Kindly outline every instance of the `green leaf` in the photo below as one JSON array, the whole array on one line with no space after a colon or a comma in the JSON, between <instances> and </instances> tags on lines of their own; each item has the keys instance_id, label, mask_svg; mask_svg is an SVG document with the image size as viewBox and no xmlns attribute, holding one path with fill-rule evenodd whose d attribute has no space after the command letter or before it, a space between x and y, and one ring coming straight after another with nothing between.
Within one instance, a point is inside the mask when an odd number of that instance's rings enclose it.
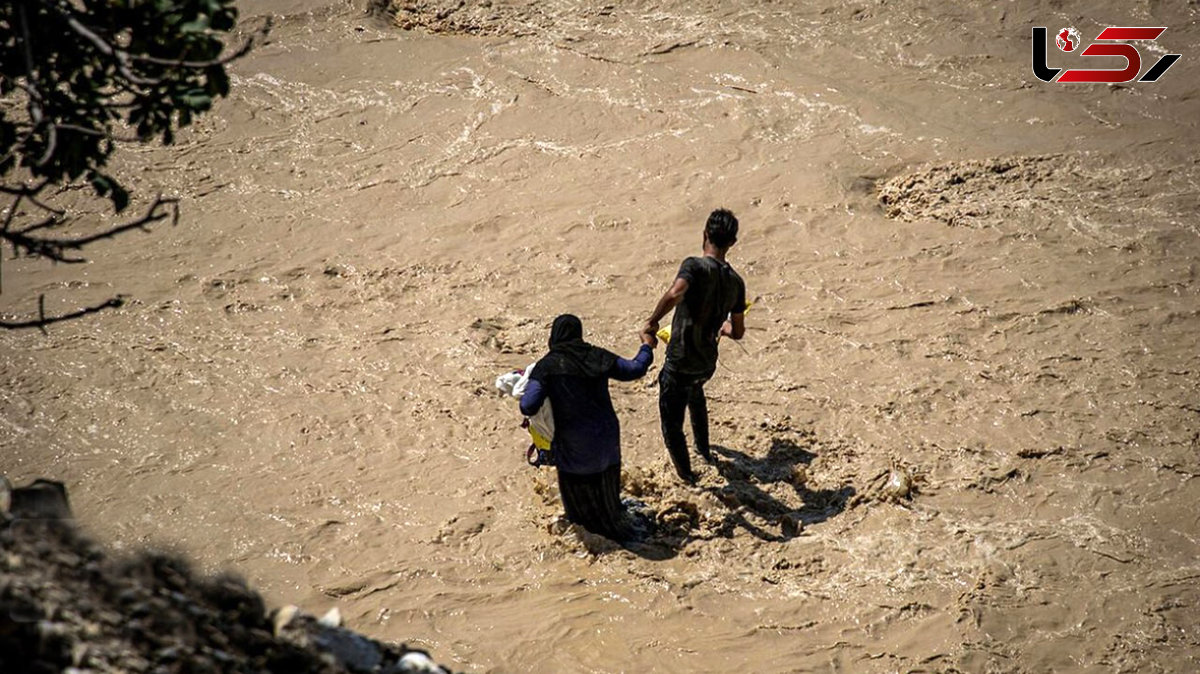
<instances>
[{"instance_id":1,"label":"green leaf","mask_svg":"<svg viewBox=\"0 0 1200 674\"><path fill-rule=\"evenodd\" d=\"M76 180L93 190L96 198L110 201L119 212L130 206L131 194L104 170L118 146L104 136L121 120L136 131L139 142L173 144L178 129L190 125L220 97L229 95L232 79L223 65L165 66L134 59L128 68L155 84L133 83L111 57L104 56L87 40L64 40L61 14L71 15L108 41L123 45L130 53L201 62L217 58L232 46L229 31L236 27L238 11L234 4L247 0L0 0L0 101L14 94L17 84L28 84L47 95L42 111L44 120L60 125L53 154L41 161L50 140L45 133L17 134L18 129L37 129L24 106L0 106L0 175L19 170L59 185ZM25 40L13 19L18 5L30 11L29 40ZM31 46L37 68L28 73L20 46ZM101 134L69 130L75 128L91 129Z\"/></svg>"},{"instance_id":2,"label":"green leaf","mask_svg":"<svg viewBox=\"0 0 1200 674\"><path fill-rule=\"evenodd\" d=\"M180 28L180 32L185 33L204 33L209 27L210 22L208 15L201 15L194 20L181 25Z\"/></svg>"},{"instance_id":3,"label":"green leaf","mask_svg":"<svg viewBox=\"0 0 1200 674\"><path fill-rule=\"evenodd\" d=\"M192 90L179 97L179 103L195 110L207 110L211 107L212 101L212 96L200 90Z\"/></svg>"}]
</instances>

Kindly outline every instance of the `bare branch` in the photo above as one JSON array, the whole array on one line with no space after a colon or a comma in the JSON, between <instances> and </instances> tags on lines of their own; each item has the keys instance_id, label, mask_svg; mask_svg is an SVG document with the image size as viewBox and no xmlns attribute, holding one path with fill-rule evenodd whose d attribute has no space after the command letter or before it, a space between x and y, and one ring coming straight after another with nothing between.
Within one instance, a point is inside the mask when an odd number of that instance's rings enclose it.
<instances>
[{"instance_id":1,"label":"bare branch","mask_svg":"<svg viewBox=\"0 0 1200 674\"><path fill-rule=\"evenodd\" d=\"M111 308L118 308L124 305L125 299L121 296L109 299L102 303L57 316L47 317L45 313L45 294L39 296L38 319L16 322L0 321L0 329L7 329L11 330L37 328L47 335L46 326L56 323L77 318L102 311Z\"/></svg>"},{"instance_id":2,"label":"bare branch","mask_svg":"<svg viewBox=\"0 0 1200 674\"><path fill-rule=\"evenodd\" d=\"M13 142L9 151L0 159L0 163L3 163L23 149L25 145L33 135L36 130L36 127L31 126L22 133L20 138Z\"/></svg>"},{"instance_id":3,"label":"bare branch","mask_svg":"<svg viewBox=\"0 0 1200 674\"><path fill-rule=\"evenodd\" d=\"M45 178L40 183L35 186L31 187L23 185L19 187L12 187L4 185L0 185L0 193L2 193L19 196L30 197L36 196L49 185L51 179Z\"/></svg>"},{"instance_id":4,"label":"bare branch","mask_svg":"<svg viewBox=\"0 0 1200 674\"><path fill-rule=\"evenodd\" d=\"M26 63L27 80L25 83L15 82L18 87L27 92L30 98L28 107L34 128L41 124L43 117L41 106L42 96L33 83L37 80L32 47L32 39L28 23L25 3L17 4L18 15L22 36L23 55Z\"/></svg>"},{"instance_id":5,"label":"bare branch","mask_svg":"<svg viewBox=\"0 0 1200 674\"><path fill-rule=\"evenodd\" d=\"M132 54L125 52L130 60L145 62L168 67L196 69L219 65L225 65L247 54L252 48L254 44L254 37L250 37L235 51L223 57L215 59L198 61L181 59L165 59L142 54Z\"/></svg>"},{"instance_id":6,"label":"bare branch","mask_svg":"<svg viewBox=\"0 0 1200 674\"><path fill-rule=\"evenodd\" d=\"M37 161L37 166L44 166L52 157L57 145L57 125L51 124L47 126L48 140L46 148L42 156Z\"/></svg>"},{"instance_id":7,"label":"bare branch","mask_svg":"<svg viewBox=\"0 0 1200 674\"><path fill-rule=\"evenodd\" d=\"M28 254L47 258L55 262L67 264L77 264L86 262L85 258L68 257L65 251L70 248L77 248L68 242L57 241L29 236L20 232L9 232L0 233L0 238L9 242L13 247L15 251L24 251Z\"/></svg>"},{"instance_id":8,"label":"bare branch","mask_svg":"<svg viewBox=\"0 0 1200 674\"><path fill-rule=\"evenodd\" d=\"M134 221L113 227L91 235L73 238L50 238L31 236L32 232L60 224L62 220L54 216L16 231L6 229L0 232L0 240L7 241L17 250L66 264L76 264L86 262L86 258L69 256L69 251L77 251L97 241L114 238L126 232L136 229L148 232L147 225L169 218L176 224L178 220L177 198L163 198L160 194L141 217ZM18 196L14 203L24 197Z\"/></svg>"},{"instance_id":9,"label":"bare branch","mask_svg":"<svg viewBox=\"0 0 1200 674\"><path fill-rule=\"evenodd\" d=\"M35 80L35 71L32 47L32 40L28 24L25 3L18 3L17 8L18 16L23 37L22 45L27 71L30 81ZM31 95L37 95L40 99L40 94L36 94L36 88L31 93Z\"/></svg>"},{"instance_id":10,"label":"bare branch","mask_svg":"<svg viewBox=\"0 0 1200 674\"><path fill-rule=\"evenodd\" d=\"M136 136L121 136L115 135L108 131L93 129L74 124L64 123L56 123L53 125L59 129L72 131L83 134L111 139L116 141L133 143L140 142Z\"/></svg>"},{"instance_id":11,"label":"bare branch","mask_svg":"<svg viewBox=\"0 0 1200 674\"><path fill-rule=\"evenodd\" d=\"M60 223L59 217L57 214L44 219L41 221L21 228L17 233L19 234L28 236L32 232L56 225Z\"/></svg>"},{"instance_id":12,"label":"bare branch","mask_svg":"<svg viewBox=\"0 0 1200 674\"><path fill-rule=\"evenodd\" d=\"M54 207L41 201L34 195L26 195L26 198L32 203L43 210L54 214L60 217L66 214L66 210ZM29 231L28 227L22 231Z\"/></svg>"},{"instance_id":13,"label":"bare branch","mask_svg":"<svg viewBox=\"0 0 1200 674\"><path fill-rule=\"evenodd\" d=\"M161 79L157 80L143 77L133 72L129 67L129 54L123 50L114 47L101 37L84 25L72 15L55 5L54 9L66 22L69 27L79 35L91 43L102 53L113 58L118 69L125 78L132 83L145 86L155 86L161 83Z\"/></svg>"},{"instance_id":14,"label":"bare branch","mask_svg":"<svg viewBox=\"0 0 1200 674\"><path fill-rule=\"evenodd\" d=\"M135 221L114 227L103 232L88 236L70 240L69 247L73 249L78 249L100 240L113 238L125 232L136 229L148 232L147 225L166 219L170 217L174 225L178 220L178 198L163 198L160 194L142 217ZM167 212L159 212L160 207L169 207Z\"/></svg>"},{"instance_id":15,"label":"bare branch","mask_svg":"<svg viewBox=\"0 0 1200 674\"><path fill-rule=\"evenodd\" d=\"M0 233L7 233L14 219L19 207L21 201L27 195L21 194L17 194L10 205L2 228L0 228Z\"/></svg>"},{"instance_id":16,"label":"bare branch","mask_svg":"<svg viewBox=\"0 0 1200 674\"><path fill-rule=\"evenodd\" d=\"M22 185L18 187L11 187L0 184L0 193L10 194L15 196L9 208L2 227L0 227L0 232L7 234L16 215L22 200L28 200L40 208L57 216L64 215L65 211L49 206L36 198L49 184L51 179L47 178L33 186ZM41 223L37 225L22 229L23 233L49 225Z\"/></svg>"},{"instance_id":17,"label":"bare branch","mask_svg":"<svg viewBox=\"0 0 1200 674\"><path fill-rule=\"evenodd\" d=\"M17 80L12 81L13 86L26 92L29 97L34 100L40 102L43 100L41 93L37 88L30 84ZM33 74L31 70L29 77L32 78Z\"/></svg>"}]
</instances>

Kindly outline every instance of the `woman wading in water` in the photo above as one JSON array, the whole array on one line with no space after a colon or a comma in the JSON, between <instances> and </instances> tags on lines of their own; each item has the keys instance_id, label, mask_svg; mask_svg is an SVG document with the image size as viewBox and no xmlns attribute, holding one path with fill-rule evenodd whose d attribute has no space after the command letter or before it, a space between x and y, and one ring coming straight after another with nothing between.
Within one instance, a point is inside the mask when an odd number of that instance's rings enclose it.
<instances>
[{"instance_id":1,"label":"woman wading in water","mask_svg":"<svg viewBox=\"0 0 1200 674\"><path fill-rule=\"evenodd\" d=\"M549 340L549 353L534 365L527 388L520 401L521 412L528 417L535 414L547 398L551 401L554 424L552 447L561 497L567 519L593 532L615 540L627 540L632 533L620 496L620 426L609 395L608 380L631 381L644 376L653 359L654 336L642 335L643 345L631 361L583 341L581 320L574 315L560 315L553 323Z\"/></svg>"}]
</instances>

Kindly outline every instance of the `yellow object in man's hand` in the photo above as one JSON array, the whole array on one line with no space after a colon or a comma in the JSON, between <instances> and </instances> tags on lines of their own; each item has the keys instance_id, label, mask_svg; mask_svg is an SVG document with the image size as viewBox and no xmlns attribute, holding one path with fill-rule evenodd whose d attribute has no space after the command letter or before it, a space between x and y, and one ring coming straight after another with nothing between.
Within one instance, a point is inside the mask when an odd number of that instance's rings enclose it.
<instances>
[{"instance_id":1,"label":"yellow object in man's hand","mask_svg":"<svg viewBox=\"0 0 1200 674\"><path fill-rule=\"evenodd\" d=\"M669 343L671 336L671 328L668 324L668 326L661 328L656 334L657 337L665 343ZM744 313L749 311L750 307L757 301L757 297L756 300L746 302Z\"/></svg>"}]
</instances>

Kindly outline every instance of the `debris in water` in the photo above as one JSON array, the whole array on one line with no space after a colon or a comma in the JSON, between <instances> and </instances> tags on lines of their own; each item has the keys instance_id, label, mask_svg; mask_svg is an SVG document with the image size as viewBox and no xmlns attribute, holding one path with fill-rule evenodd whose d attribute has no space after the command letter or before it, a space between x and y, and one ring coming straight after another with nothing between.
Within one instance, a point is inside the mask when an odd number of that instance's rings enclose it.
<instances>
[{"instance_id":1,"label":"debris in water","mask_svg":"<svg viewBox=\"0 0 1200 674\"><path fill-rule=\"evenodd\" d=\"M913 492L913 482L911 474L907 468L900 466L894 466L890 472L882 493L884 499L895 502L901 499L905 499L910 498Z\"/></svg>"}]
</instances>

